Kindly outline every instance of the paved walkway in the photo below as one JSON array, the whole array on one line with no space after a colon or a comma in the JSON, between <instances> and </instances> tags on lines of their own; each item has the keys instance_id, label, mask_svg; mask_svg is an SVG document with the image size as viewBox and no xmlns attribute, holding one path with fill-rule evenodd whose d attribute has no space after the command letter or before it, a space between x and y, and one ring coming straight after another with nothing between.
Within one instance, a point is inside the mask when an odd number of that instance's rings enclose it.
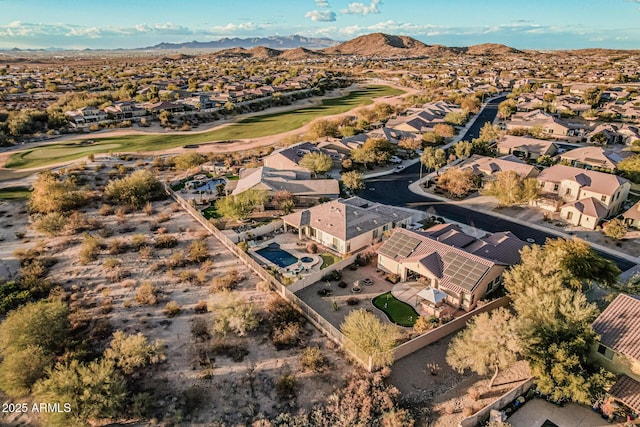
<instances>
[{"instance_id":1,"label":"paved walkway","mask_svg":"<svg viewBox=\"0 0 640 427\"><path fill-rule=\"evenodd\" d=\"M600 415L583 406L572 404L568 404L563 407L558 406L541 399L535 399L528 402L507 420L513 427L541 427L547 419L560 427L593 427L610 426Z\"/></svg>"}]
</instances>

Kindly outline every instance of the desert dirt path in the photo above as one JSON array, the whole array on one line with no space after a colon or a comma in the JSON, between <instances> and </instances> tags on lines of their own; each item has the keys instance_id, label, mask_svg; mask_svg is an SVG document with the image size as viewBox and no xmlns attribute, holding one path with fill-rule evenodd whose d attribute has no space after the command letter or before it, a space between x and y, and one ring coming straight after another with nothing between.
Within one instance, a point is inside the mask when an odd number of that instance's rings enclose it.
<instances>
[{"instance_id":1,"label":"desert dirt path","mask_svg":"<svg viewBox=\"0 0 640 427\"><path fill-rule=\"evenodd\" d=\"M203 153L230 153L279 144L283 140L293 136L304 134L308 129L311 123L304 126L287 132L255 138L237 140L230 143L220 143L216 141L200 143L198 149L186 149L179 147L163 150L143 152L151 155L162 155L177 154L187 151L195 151ZM127 129L121 129L94 134L98 138L105 137L144 134L178 135L193 133L203 133L223 128L248 117L289 111L321 104L322 100L341 97L360 88L360 85L353 85L329 97L315 97L311 99L301 100L306 102L299 104L268 109L261 112L238 115L222 124L218 121L205 129L185 132L149 132ZM16 170L4 168L4 166L12 154L36 147L35 146L14 151L0 153L0 182L5 182L4 186L8 186L7 181L21 180L24 184L25 174L63 166L78 161L78 159L50 165L43 167ZM401 95L373 98L373 103L366 106L356 107L344 113L321 117L321 119L334 119L352 115L362 108L369 108L378 103L387 103L391 105L397 105L402 103L407 95L414 94L419 90L398 85L390 82L382 81L367 83L383 84L403 90L405 93ZM79 139L77 135L68 135L47 143L57 143L67 140Z\"/></svg>"}]
</instances>

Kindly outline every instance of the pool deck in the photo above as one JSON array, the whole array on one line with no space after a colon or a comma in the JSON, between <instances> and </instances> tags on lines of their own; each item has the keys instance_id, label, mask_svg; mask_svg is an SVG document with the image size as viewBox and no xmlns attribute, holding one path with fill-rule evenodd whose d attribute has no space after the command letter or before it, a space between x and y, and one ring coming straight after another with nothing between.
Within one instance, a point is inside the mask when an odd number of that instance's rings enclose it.
<instances>
[{"instance_id":1,"label":"pool deck","mask_svg":"<svg viewBox=\"0 0 640 427\"><path fill-rule=\"evenodd\" d=\"M274 266L278 268L283 275L293 277L297 275L303 277L307 273L319 271L322 264L322 259L319 254L311 254L306 251L306 246L307 242L299 242L297 234L285 233L280 233L270 239L261 241L254 246L250 246L249 250L249 254L261 263L270 266ZM289 253L293 256L299 259L306 257L312 258L312 261L307 263L299 262L283 268L257 253L257 251L268 247L272 243L277 243L281 249Z\"/></svg>"}]
</instances>

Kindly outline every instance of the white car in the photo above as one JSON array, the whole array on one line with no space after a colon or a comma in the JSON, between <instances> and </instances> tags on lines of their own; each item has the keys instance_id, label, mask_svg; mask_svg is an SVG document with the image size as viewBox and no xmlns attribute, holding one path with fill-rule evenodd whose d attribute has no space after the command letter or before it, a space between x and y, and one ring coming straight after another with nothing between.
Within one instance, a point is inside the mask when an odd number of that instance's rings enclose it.
<instances>
[{"instance_id":1,"label":"white car","mask_svg":"<svg viewBox=\"0 0 640 427\"><path fill-rule=\"evenodd\" d=\"M388 160L392 163L397 164L402 163L403 160L400 158L396 156L393 156Z\"/></svg>"},{"instance_id":2,"label":"white car","mask_svg":"<svg viewBox=\"0 0 640 427\"><path fill-rule=\"evenodd\" d=\"M402 171L405 167L403 165L399 165L397 166L396 166L394 170L397 172Z\"/></svg>"}]
</instances>

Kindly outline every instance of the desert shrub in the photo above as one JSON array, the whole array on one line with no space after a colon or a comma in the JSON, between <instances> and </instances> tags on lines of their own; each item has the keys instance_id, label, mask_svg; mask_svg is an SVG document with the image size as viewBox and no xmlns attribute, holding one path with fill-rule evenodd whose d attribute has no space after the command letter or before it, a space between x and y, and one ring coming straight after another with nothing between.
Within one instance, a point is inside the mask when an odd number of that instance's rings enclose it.
<instances>
[{"instance_id":1,"label":"desert shrub","mask_svg":"<svg viewBox=\"0 0 640 427\"><path fill-rule=\"evenodd\" d=\"M119 259L111 257L112 258L107 258L103 263L103 268L108 270L117 268L121 265L121 261Z\"/></svg>"},{"instance_id":2,"label":"desert shrub","mask_svg":"<svg viewBox=\"0 0 640 427\"><path fill-rule=\"evenodd\" d=\"M71 179L63 179L58 175L49 171L46 171L39 174L33 185L33 190L29 199L29 207L31 211L45 214L52 212L66 212L83 206L87 200L87 195L85 191L78 189L76 183Z\"/></svg>"},{"instance_id":3,"label":"desert shrub","mask_svg":"<svg viewBox=\"0 0 640 427\"><path fill-rule=\"evenodd\" d=\"M117 216L118 220L120 223L124 223L126 219L127 214L129 213L129 209L127 207L121 206L122 207L118 207L115 211L115 215Z\"/></svg>"},{"instance_id":4,"label":"desert shrub","mask_svg":"<svg viewBox=\"0 0 640 427\"><path fill-rule=\"evenodd\" d=\"M15 398L27 396L31 390L31 387L41 378L45 376L46 370L52 365L53 359L52 355L46 353L41 346L30 345L21 350L7 354L0 365L0 389L10 396Z\"/></svg>"},{"instance_id":5,"label":"desert shrub","mask_svg":"<svg viewBox=\"0 0 640 427\"><path fill-rule=\"evenodd\" d=\"M113 215L115 211L114 207L108 204L103 204L98 211L98 213L102 216L106 216Z\"/></svg>"},{"instance_id":6,"label":"desert shrub","mask_svg":"<svg viewBox=\"0 0 640 427\"><path fill-rule=\"evenodd\" d=\"M176 156L172 159L176 169L179 170L186 170L200 165L206 162L206 157L199 153L195 151L189 151L182 154ZM180 130L185 130L184 128ZM188 123L186 126L188 127Z\"/></svg>"},{"instance_id":7,"label":"desert shrub","mask_svg":"<svg viewBox=\"0 0 640 427\"><path fill-rule=\"evenodd\" d=\"M346 282L342 281L341 280L338 284L338 287L343 288L343 289L347 287L348 286Z\"/></svg>"},{"instance_id":8,"label":"desert shrub","mask_svg":"<svg viewBox=\"0 0 640 427\"><path fill-rule=\"evenodd\" d=\"M296 379L294 375L289 373L285 373L279 377L276 383L276 393L279 399L284 400L289 400L295 398L298 385Z\"/></svg>"},{"instance_id":9,"label":"desert shrub","mask_svg":"<svg viewBox=\"0 0 640 427\"><path fill-rule=\"evenodd\" d=\"M349 306L354 306L358 304L359 302L359 300L358 299L354 297L351 297L346 300L346 301Z\"/></svg>"},{"instance_id":10,"label":"desert shrub","mask_svg":"<svg viewBox=\"0 0 640 427\"><path fill-rule=\"evenodd\" d=\"M189 246L187 251L188 255L188 259L193 263L200 263L205 261L209 257L207 242L204 240L194 240Z\"/></svg>"},{"instance_id":11,"label":"desert shrub","mask_svg":"<svg viewBox=\"0 0 640 427\"><path fill-rule=\"evenodd\" d=\"M316 244L312 242L311 242L306 245L306 249L308 253L312 254L316 254L318 249Z\"/></svg>"},{"instance_id":12,"label":"desert shrub","mask_svg":"<svg viewBox=\"0 0 640 427\"><path fill-rule=\"evenodd\" d=\"M68 216L60 212L51 212L37 218L34 222L34 228L38 231L49 236L57 236L62 235L64 231L68 221Z\"/></svg>"},{"instance_id":13,"label":"desert shrub","mask_svg":"<svg viewBox=\"0 0 640 427\"><path fill-rule=\"evenodd\" d=\"M161 234L155 238L155 243L154 243L157 248L172 248L176 246L177 246L178 242L177 238L173 235L171 234Z\"/></svg>"},{"instance_id":14,"label":"desert shrub","mask_svg":"<svg viewBox=\"0 0 640 427\"><path fill-rule=\"evenodd\" d=\"M108 244L108 250L109 254L114 255L120 254L126 251L127 247L127 241L121 238L118 238L113 240Z\"/></svg>"},{"instance_id":15,"label":"desert shrub","mask_svg":"<svg viewBox=\"0 0 640 427\"><path fill-rule=\"evenodd\" d=\"M149 243L147 238L148 237L143 234L136 234L132 236L131 240L131 244L134 249L137 250L145 246L148 246Z\"/></svg>"},{"instance_id":16,"label":"desert shrub","mask_svg":"<svg viewBox=\"0 0 640 427\"><path fill-rule=\"evenodd\" d=\"M162 341L156 341L152 344L148 342L147 338L141 333L134 335L128 335L121 331L116 331L113 336L108 348L104 350L104 357L114 361L117 367L124 373L129 375L140 369L145 367L150 364L154 364L164 360L165 357L163 349L164 345Z\"/></svg>"},{"instance_id":17,"label":"desert shrub","mask_svg":"<svg viewBox=\"0 0 640 427\"><path fill-rule=\"evenodd\" d=\"M381 322L376 315L363 309L359 309L348 314L341 325L341 329L344 335L355 343L359 347L373 357L375 362L380 365L386 365L391 363L393 359L391 350L394 348L398 332L395 326L387 324Z\"/></svg>"},{"instance_id":18,"label":"desert shrub","mask_svg":"<svg viewBox=\"0 0 640 427\"><path fill-rule=\"evenodd\" d=\"M153 215L155 212L153 205L149 200L145 205L143 209L143 212L149 216Z\"/></svg>"},{"instance_id":19,"label":"desert shrub","mask_svg":"<svg viewBox=\"0 0 640 427\"><path fill-rule=\"evenodd\" d=\"M163 212L159 214L158 214L155 219L158 224L166 222L170 220L171 218L171 213L167 212Z\"/></svg>"},{"instance_id":20,"label":"desert shrub","mask_svg":"<svg viewBox=\"0 0 640 427\"><path fill-rule=\"evenodd\" d=\"M324 297L331 296L333 292L332 291L331 289L326 288L322 288L317 291L317 294L322 297Z\"/></svg>"},{"instance_id":21,"label":"desert shrub","mask_svg":"<svg viewBox=\"0 0 640 427\"><path fill-rule=\"evenodd\" d=\"M163 308L163 313L168 317L174 317L178 315L181 311L181 309L178 303L177 302L172 300L167 303Z\"/></svg>"},{"instance_id":22,"label":"desert shrub","mask_svg":"<svg viewBox=\"0 0 640 427\"><path fill-rule=\"evenodd\" d=\"M289 323L301 323L305 320L298 311L289 303L280 296L276 295L271 298L265 305L265 310L268 314L268 320L271 325L275 327L276 326L283 325Z\"/></svg>"},{"instance_id":23,"label":"desert shrub","mask_svg":"<svg viewBox=\"0 0 640 427\"><path fill-rule=\"evenodd\" d=\"M153 174L150 170L141 169L135 171L129 176L124 178L111 180L105 188L105 194L109 199L118 204L128 206L135 209L142 208L147 202L161 199L164 193L162 185Z\"/></svg>"},{"instance_id":24,"label":"desert shrub","mask_svg":"<svg viewBox=\"0 0 640 427\"><path fill-rule=\"evenodd\" d=\"M165 260L165 265L169 268L177 268L182 267L186 265L186 260L183 252L181 251L179 252L174 252L170 257Z\"/></svg>"},{"instance_id":25,"label":"desert shrub","mask_svg":"<svg viewBox=\"0 0 640 427\"><path fill-rule=\"evenodd\" d=\"M89 234L85 234L84 239L80 247L79 254L79 259L82 264L87 264L97 259L97 258L102 246L101 240Z\"/></svg>"},{"instance_id":26,"label":"desert shrub","mask_svg":"<svg viewBox=\"0 0 640 427\"><path fill-rule=\"evenodd\" d=\"M230 291L234 289L244 278L244 277L239 271L234 269L221 276L218 276L213 279L212 284L210 289L212 293L216 293L226 291Z\"/></svg>"},{"instance_id":27,"label":"desert shrub","mask_svg":"<svg viewBox=\"0 0 640 427\"><path fill-rule=\"evenodd\" d=\"M153 248L149 246L144 246L139 249L139 254L140 258L146 260L150 259L153 255Z\"/></svg>"},{"instance_id":28,"label":"desert shrub","mask_svg":"<svg viewBox=\"0 0 640 427\"><path fill-rule=\"evenodd\" d=\"M191 323L190 330L191 334L194 339L204 341L210 338L209 327L205 319L199 317L194 319ZM205 312L206 310L206 304L205 306Z\"/></svg>"},{"instance_id":29,"label":"desert shrub","mask_svg":"<svg viewBox=\"0 0 640 427\"><path fill-rule=\"evenodd\" d=\"M220 356L228 357L235 362L241 362L250 353L244 345L231 343L227 340L218 339L213 342L209 348L209 350L213 355Z\"/></svg>"},{"instance_id":30,"label":"desert shrub","mask_svg":"<svg viewBox=\"0 0 640 427\"><path fill-rule=\"evenodd\" d=\"M200 300L196 303L196 304L193 309L194 311L195 312L199 314L206 313L208 310L206 301Z\"/></svg>"},{"instance_id":31,"label":"desert shrub","mask_svg":"<svg viewBox=\"0 0 640 427\"><path fill-rule=\"evenodd\" d=\"M224 336L229 332L233 332L239 336L244 336L248 332L256 329L259 324L259 320L255 313L254 306L250 302L246 301L238 295L225 291L220 297L216 298L216 302L212 306L216 314L214 321L214 331Z\"/></svg>"},{"instance_id":32,"label":"desert shrub","mask_svg":"<svg viewBox=\"0 0 640 427\"><path fill-rule=\"evenodd\" d=\"M297 323L289 323L274 327L271 333L271 341L278 350L295 347L301 344L304 330L300 324L296 322Z\"/></svg>"},{"instance_id":33,"label":"desert shrub","mask_svg":"<svg viewBox=\"0 0 640 427\"><path fill-rule=\"evenodd\" d=\"M153 283L149 281L144 281L139 287L136 293L134 298L137 303L141 305L154 305L158 303L159 291L157 287Z\"/></svg>"},{"instance_id":34,"label":"desert shrub","mask_svg":"<svg viewBox=\"0 0 640 427\"><path fill-rule=\"evenodd\" d=\"M335 270L331 272L322 277L322 280L325 281L339 281L342 277L342 273L339 271Z\"/></svg>"},{"instance_id":35,"label":"desert shrub","mask_svg":"<svg viewBox=\"0 0 640 427\"><path fill-rule=\"evenodd\" d=\"M248 252L249 246L247 242L245 241L241 241L237 243L237 246L244 252Z\"/></svg>"},{"instance_id":36,"label":"desert shrub","mask_svg":"<svg viewBox=\"0 0 640 427\"><path fill-rule=\"evenodd\" d=\"M419 316L416 321L416 322L413 327L414 330L419 333L424 333L430 330L435 326L430 317L424 316Z\"/></svg>"},{"instance_id":37,"label":"desert shrub","mask_svg":"<svg viewBox=\"0 0 640 427\"><path fill-rule=\"evenodd\" d=\"M304 370L316 372L321 372L327 363L327 359L322 353L319 347L315 346L304 348L300 357L300 363Z\"/></svg>"},{"instance_id":38,"label":"desert shrub","mask_svg":"<svg viewBox=\"0 0 640 427\"><path fill-rule=\"evenodd\" d=\"M198 276L197 271L191 270L180 271L179 277L182 282L192 283L197 283L198 281Z\"/></svg>"}]
</instances>

